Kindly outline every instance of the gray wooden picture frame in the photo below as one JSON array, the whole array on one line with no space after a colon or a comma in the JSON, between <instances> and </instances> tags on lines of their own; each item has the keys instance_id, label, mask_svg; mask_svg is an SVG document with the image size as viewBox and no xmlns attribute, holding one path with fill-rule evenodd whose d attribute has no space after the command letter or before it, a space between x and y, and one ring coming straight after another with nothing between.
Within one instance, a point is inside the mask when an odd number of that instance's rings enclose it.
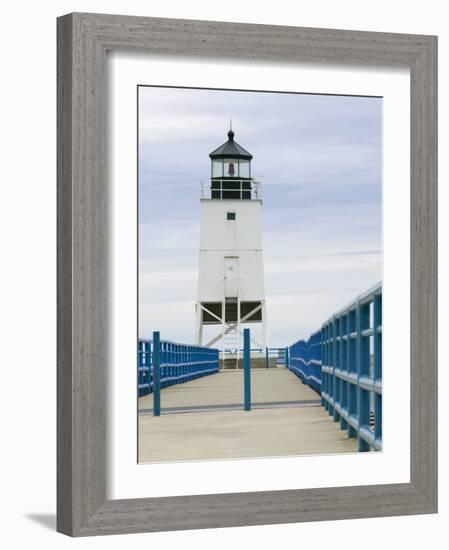
<instances>
[{"instance_id":1,"label":"gray wooden picture frame","mask_svg":"<svg viewBox=\"0 0 449 550\"><path fill-rule=\"evenodd\" d=\"M58 385L58 439L57 530L73 536L206 528L431 513L437 512L437 37L429 36L121 16L75 13L58 18ZM106 174L106 54L107 50L128 50L151 53L237 59L241 58L277 61L299 61L409 67L411 75L411 297L411 483L288 490L117 500L106 500L106 402L108 305L107 300L108 189Z\"/></svg>"}]
</instances>

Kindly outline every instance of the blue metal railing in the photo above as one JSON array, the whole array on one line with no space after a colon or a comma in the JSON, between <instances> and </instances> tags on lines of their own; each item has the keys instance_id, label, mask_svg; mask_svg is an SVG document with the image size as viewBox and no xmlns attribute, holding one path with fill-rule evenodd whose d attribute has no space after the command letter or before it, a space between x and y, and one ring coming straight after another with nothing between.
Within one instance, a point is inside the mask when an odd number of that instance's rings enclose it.
<instances>
[{"instance_id":1,"label":"blue metal railing","mask_svg":"<svg viewBox=\"0 0 449 550\"><path fill-rule=\"evenodd\" d=\"M249 349L251 354L258 354L265 355L265 367L269 369L270 362L270 358L274 358L276 365L285 365L285 358L288 353L288 348L282 347L283 348L277 347L253 347ZM232 350L225 350L225 355L231 356L235 356L236 353L239 352L239 356L243 356L244 348L240 348L239 350L235 349L231 351Z\"/></svg>"},{"instance_id":2,"label":"blue metal railing","mask_svg":"<svg viewBox=\"0 0 449 550\"><path fill-rule=\"evenodd\" d=\"M307 342L301 339L286 350L289 350L286 366L304 382L310 386L319 393L321 393L322 376L321 371L321 337L322 331L320 330L312 335Z\"/></svg>"},{"instance_id":3,"label":"blue metal railing","mask_svg":"<svg viewBox=\"0 0 449 550\"><path fill-rule=\"evenodd\" d=\"M219 372L219 349L187 345L164 341L160 341L159 348L160 389L164 388L174 384L184 383L200 377ZM154 392L154 376L155 372L154 365L155 349L154 344L156 337L151 340L139 340L138 347L138 397Z\"/></svg>"},{"instance_id":4,"label":"blue metal railing","mask_svg":"<svg viewBox=\"0 0 449 550\"><path fill-rule=\"evenodd\" d=\"M314 333L307 342L303 340L298 341L289 348L289 359L286 366L304 382L320 393L323 405L335 422L340 422L340 428L348 431L348 437L358 437L359 451L381 450L382 446L382 287L380 283L360 296L353 302L337 312L322 325L321 329Z\"/></svg>"}]
</instances>

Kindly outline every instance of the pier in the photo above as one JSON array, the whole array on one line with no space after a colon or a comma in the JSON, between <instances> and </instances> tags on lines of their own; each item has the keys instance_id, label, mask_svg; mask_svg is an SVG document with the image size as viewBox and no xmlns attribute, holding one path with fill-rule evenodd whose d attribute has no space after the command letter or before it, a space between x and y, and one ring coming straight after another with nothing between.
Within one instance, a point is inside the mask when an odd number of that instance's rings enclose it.
<instances>
[{"instance_id":1,"label":"pier","mask_svg":"<svg viewBox=\"0 0 449 550\"><path fill-rule=\"evenodd\" d=\"M344 308L332 315L307 341L299 340L282 350L276 349L278 361L269 360L270 350L266 349L266 368L260 368L260 353L256 353L259 367L252 369L249 329L244 330L243 368L223 369L218 350L161 341L157 332L153 341L140 341L139 346L138 422L139 436L139 463L149 462L308 455L379 451L382 447L382 333L381 318L382 288L379 284L358 297ZM155 354L154 344L160 348Z\"/></svg>"}]
</instances>

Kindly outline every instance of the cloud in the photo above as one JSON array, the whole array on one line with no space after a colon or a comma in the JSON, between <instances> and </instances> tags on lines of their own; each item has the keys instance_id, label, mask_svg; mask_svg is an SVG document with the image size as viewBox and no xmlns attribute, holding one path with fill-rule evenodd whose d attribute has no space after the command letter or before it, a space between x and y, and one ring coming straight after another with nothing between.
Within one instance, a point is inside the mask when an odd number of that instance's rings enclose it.
<instances>
[{"instance_id":1,"label":"cloud","mask_svg":"<svg viewBox=\"0 0 449 550\"><path fill-rule=\"evenodd\" d=\"M253 154L253 175L262 176L265 279L268 309L270 344L283 346L315 330L329 315L382 277L381 184L382 177L381 98L172 89L146 87L139 90L139 192L140 332L145 336L162 327L172 340L192 342L194 330L194 303L196 299L199 232L199 190L201 178L207 182L210 172L209 153L225 141L231 116L236 140Z\"/></svg>"}]
</instances>

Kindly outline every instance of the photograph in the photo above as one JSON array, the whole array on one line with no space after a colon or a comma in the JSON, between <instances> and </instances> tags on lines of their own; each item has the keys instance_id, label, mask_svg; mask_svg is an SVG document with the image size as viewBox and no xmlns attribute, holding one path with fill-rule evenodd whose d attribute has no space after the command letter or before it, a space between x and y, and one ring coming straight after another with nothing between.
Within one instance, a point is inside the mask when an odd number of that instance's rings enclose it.
<instances>
[{"instance_id":1,"label":"photograph","mask_svg":"<svg viewBox=\"0 0 449 550\"><path fill-rule=\"evenodd\" d=\"M310 455L382 451L382 97L169 87L138 85L138 305L137 418L139 463Z\"/></svg>"}]
</instances>

